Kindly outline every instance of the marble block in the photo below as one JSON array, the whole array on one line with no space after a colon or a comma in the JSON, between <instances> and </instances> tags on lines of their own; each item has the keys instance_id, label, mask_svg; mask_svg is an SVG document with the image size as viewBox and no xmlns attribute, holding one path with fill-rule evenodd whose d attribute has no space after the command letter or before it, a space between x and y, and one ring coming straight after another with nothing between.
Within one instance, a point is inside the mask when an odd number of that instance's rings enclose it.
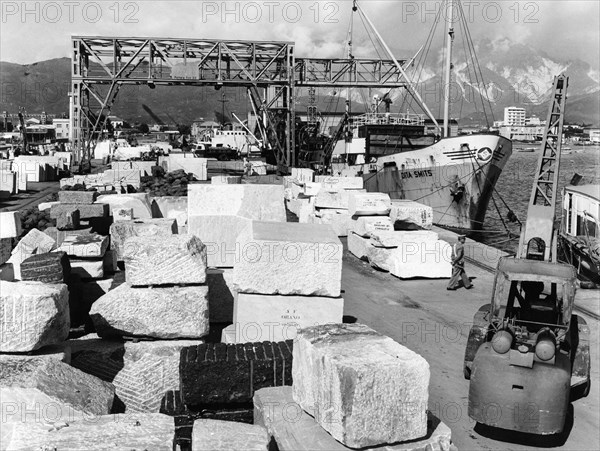
<instances>
[{"instance_id":1,"label":"marble block","mask_svg":"<svg viewBox=\"0 0 600 451\"><path fill-rule=\"evenodd\" d=\"M424 358L388 337L382 335L364 325L356 323L319 326L302 329L294 341L292 370L293 380L293 399L334 438L345 445L354 448L389 444L422 438L427 432L427 418L428 390L430 375L429 365Z\"/></svg>"},{"instance_id":2,"label":"marble block","mask_svg":"<svg viewBox=\"0 0 600 451\"><path fill-rule=\"evenodd\" d=\"M12 211L8 212L0 212L0 239L11 238L15 238L21 235L22 230L21 227L21 217L19 211Z\"/></svg>"},{"instance_id":3,"label":"marble block","mask_svg":"<svg viewBox=\"0 0 600 451\"><path fill-rule=\"evenodd\" d=\"M398 227L402 227L407 224L414 224L425 229L431 229L433 222L433 210L431 206L425 205L414 201L393 199L391 204L390 213L390 218Z\"/></svg>"},{"instance_id":4,"label":"marble block","mask_svg":"<svg viewBox=\"0 0 600 451\"><path fill-rule=\"evenodd\" d=\"M323 176L315 176L315 182L318 182L322 184L322 189L326 191L333 192L338 192L344 190L362 190L364 187L364 183L362 177L345 177Z\"/></svg>"},{"instance_id":5,"label":"marble block","mask_svg":"<svg viewBox=\"0 0 600 451\"><path fill-rule=\"evenodd\" d=\"M268 450L269 440L266 429L261 426L236 422L206 419L199 419L194 421L192 432L192 451L231 451L235 450L254 451L264 451Z\"/></svg>"},{"instance_id":6,"label":"marble block","mask_svg":"<svg viewBox=\"0 0 600 451\"><path fill-rule=\"evenodd\" d=\"M354 191L349 191L348 209L350 214L353 216L367 216L382 215L386 216L389 214L391 206L391 200L388 194L380 193L366 193Z\"/></svg>"},{"instance_id":7,"label":"marble block","mask_svg":"<svg viewBox=\"0 0 600 451\"><path fill-rule=\"evenodd\" d=\"M111 248L117 252L117 257L118 261L122 261L125 241L129 238L136 236L149 236L156 237L158 241L162 237L173 235L178 233L177 222L172 219L140 219L132 221L121 221L114 223L110 226L111 244Z\"/></svg>"},{"instance_id":8,"label":"marble block","mask_svg":"<svg viewBox=\"0 0 600 451\"><path fill-rule=\"evenodd\" d=\"M363 237L369 237L373 234L376 234L382 232L393 232L394 230L393 223L388 216L357 216L352 221L351 230L356 234Z\"/></svg>"},{"instance_id":9,"label":"marble block","mask_svg":"<svg viewBox=\"0 0 600 451\"><path fill-rule=\"evenodd\" d=\"M234 282L239 292L250 293L339 297L340 296L343 246L330 227L316 224L284 223L254 221L239 234L237 241L241 257L234 267Z\"/></svg>"},{"instance_id":10,"label":"marble block","mask_svg":"<svg viewBox=\"0 0 600 451\"><path fill-rule=\"evenodd\" d=\"M347 239L348 251L358 258L362 260L368 260L369 249L373 246L368 238L364 238L354 233L349 233Z\"/></svg>"},{"instance_id":11,"label":"marble block","mask_svg":"<svg viewBox=\"0 0 600 451\"><path fill-rule=\"evenodd\" d=\"M285 296L238 293L235 295L233 320L235 328L236 343L268 341L282 341L294 339L299 329L311 326L341 322L343 317L344 301L340 296L336 298L315 296Z\"/></svg>"},{"instance_id":12,"label":"marble block","mask_svg":"<svg viewBox=\"0 0 600 451\"><path fill-rule=\"evenodd\" d=\"M58 248L58 251L66 252L69 256L81 258L102 258L108 247L109 240L107 236L91 233L92 234L80 235L75 235L67 236Z\"/></svg>"}]
</instances>

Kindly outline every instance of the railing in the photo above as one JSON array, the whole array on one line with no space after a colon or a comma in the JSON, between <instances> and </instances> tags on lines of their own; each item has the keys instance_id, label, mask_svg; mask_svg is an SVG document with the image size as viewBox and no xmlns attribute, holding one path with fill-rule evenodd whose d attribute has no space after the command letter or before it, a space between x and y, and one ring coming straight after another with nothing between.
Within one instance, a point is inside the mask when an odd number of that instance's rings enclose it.
<instances>
[{"instance_id":1,"label":"railing","mask_svg":"<svg viewBox=\"0 0 600 451\"><path fill-rule=\"evenodd\" d=\"M367 113L363 115L357 116L351 118L351 126L356 127L363 125L385 125L389 124L394 125L424 125L424 115L417 114L401 113Z\"/></svg>"}]
</instances>

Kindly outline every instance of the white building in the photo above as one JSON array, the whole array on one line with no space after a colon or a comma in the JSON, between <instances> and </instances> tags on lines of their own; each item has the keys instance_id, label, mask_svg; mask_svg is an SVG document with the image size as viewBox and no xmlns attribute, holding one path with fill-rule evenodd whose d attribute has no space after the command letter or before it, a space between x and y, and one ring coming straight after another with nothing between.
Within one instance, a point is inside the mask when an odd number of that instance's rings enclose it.
<instances>
[{"instance_id":1,"label":"white building","mask_svg":"<svg viewBox=\"0 0 600 451\"><path fill-rule=\"evenodd\" d=\"M596 143L600 143L600 128L589 128L591 129L586 129L584 130L584 134L588 135L589 137L590 142Z\"/></svg>"},{"instance_id":2,"label":"white building","mask_svg":"<svg viewBox=\"0 0 600 451\"><path fill-rule=\"evenodd\" d=\"M55 135L56 139L69 139L71 135L70 130L70 119L57 119L53 119L53 124L55 128Z\"/></svg>"},{"instance_id":3,"label":"white building","mask_svg":"<svg viewBox=\"0 0 600 451\"><path fill-rule=\"evenodd\" d=\"M508 107L504 109L504 126L524 126L526 125L525 121L526 117L526 109L522 108L511 106L513 107Z\"/></svg>"}]
</instances>

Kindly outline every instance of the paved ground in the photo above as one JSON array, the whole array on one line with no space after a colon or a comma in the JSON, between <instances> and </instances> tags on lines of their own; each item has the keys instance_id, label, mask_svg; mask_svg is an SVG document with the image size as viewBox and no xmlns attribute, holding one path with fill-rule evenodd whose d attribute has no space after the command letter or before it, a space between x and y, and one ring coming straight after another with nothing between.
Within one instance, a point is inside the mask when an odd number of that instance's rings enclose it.
<instances>
[{"instance_id":1,"label":"paved ground","mask_svg":"<svg viewBox=\"0 0 600 451\"><path fill-rule=\"evenodd\" d=\"M452 429L453 440L460 450L491 449L533 449L540 446L574 450L600 449L600 439L597 428L600 423L598 321L588 317L587 321L591 328L592 386L590 395L571 404L572 412L569 430L561 436L542 439L536 436L527 436L504 431L490 430L474 423L467 415L467 405L469 382L463 378L463 361L466 342L473 315L479 307L489 301L493 279L489 271L467 264L467 272L473 279L475 289L451 291L445 289L448 280L415 280L403 281L388 274L373 270L368 263L360 261L347 252L344 261L342 286L345 300L345 315L351 316L419 353L428 360L431 368L430 395L429 408ZM597 305L599 301L598 291L581 290L588 303Z\"/></svg>"}]
</instances>

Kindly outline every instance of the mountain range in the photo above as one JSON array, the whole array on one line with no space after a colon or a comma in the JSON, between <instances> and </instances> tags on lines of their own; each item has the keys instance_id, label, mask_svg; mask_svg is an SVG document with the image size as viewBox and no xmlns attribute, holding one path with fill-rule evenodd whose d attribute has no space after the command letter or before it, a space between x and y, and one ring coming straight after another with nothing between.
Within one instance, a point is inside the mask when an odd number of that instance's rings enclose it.
<instances>
[{"instance_id":1,"label":"mountain range","mask_svg":"<svg viewBox=\"0 0 600 451\"><path fill-rule=\"evenodd\" d=\"M528 115L536 115L545 120L554 75L564 72L570 77L566 122L598 125L600 121L600 74L586 62L579 60L564 61L525 44L514 42L507 38L492 40L486 38L476 42L475 47L480 69L476 74L484 76L485 86L476 80L474 66L466 63L465 52L457 50L453 59L451 98L451 117L459 119L460 125L483 125L485 118L479 94L486 91L491 101L491 109L486 110L488 121L502 119L504 107L519 106L526 108ZM248 106L245 89L225 88L218 91L211 87L158 87L154 89L142 85L123 87L111 112L130 122L177 124L188 124L201 118L208 120L219 119L223 113L230 118L233 111L240 117L245 116ZM15 113L24 108L27 113L67 114L69 109L70 73L70 58L59 58L26 65L0 62L0 111ZM418 69L420 77L415 87L434 115L441 116L443 100L442 94L441 56L433 55L420 66L408 71L409 76ZM323 111L344 111L344 91L335 92L330 89L318 92L318 108ZM374 95L383 96L387 92L374 90L369 92L356 90L351 93L353 111L363 111ZM404 98L404 91L394 90L389 93L392 112L406 111L410 105ZM297 111L303 111L308 103L307 91L299 90L296 94Z\"/></svg>"}]
</instances>

